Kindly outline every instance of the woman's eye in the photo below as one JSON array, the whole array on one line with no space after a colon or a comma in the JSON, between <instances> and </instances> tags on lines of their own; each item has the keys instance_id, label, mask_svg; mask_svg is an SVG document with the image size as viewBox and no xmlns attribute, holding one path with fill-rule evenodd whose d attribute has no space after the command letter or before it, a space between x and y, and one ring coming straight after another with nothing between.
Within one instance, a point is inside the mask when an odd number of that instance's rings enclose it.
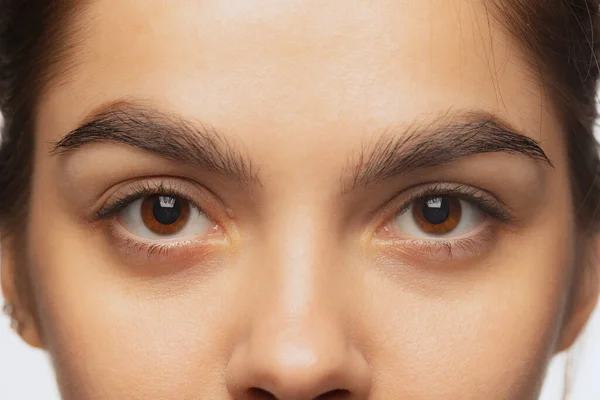
<instances>
[{"instance_id":1,"label":"woman's eye","mask_svg":"<svg viewBox=\"0 0 600 400\"><path fill-rule=\"evenodd\" d=\"M117 213L117 221L127 230L137 236L148 239L162 239L179 238L207 234L214 230L215 225L204 213L184 199L175 195L152 195L136 200Z\"/></svg>"},{"instance_id":2,"label":"woman's eye","mask_svg":"<svg viewBox=\"0 0 600 400\"><path fill-rule=\"evenodd\" d=\"M485 212L469 202L459 199L454 196L428 196L413 202L406 211L396 216L392 223L392 229L397 233L416 238L444 238L464 235L476 229L485 219Z\"/></svg>"}]
</instances>

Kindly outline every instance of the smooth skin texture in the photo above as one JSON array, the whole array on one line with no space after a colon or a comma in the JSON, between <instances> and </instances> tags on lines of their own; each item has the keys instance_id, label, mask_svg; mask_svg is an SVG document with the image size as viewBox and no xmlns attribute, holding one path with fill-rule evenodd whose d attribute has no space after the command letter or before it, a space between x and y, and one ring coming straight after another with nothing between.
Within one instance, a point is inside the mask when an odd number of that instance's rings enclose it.
<instances>
[{"instance_id":1,"label":"smooth skin texture","mask_svg":"<svg viewBox=\"0 0 600 400\"><path fill-rule=\"evenodd\" d=\"M519 46L479 1L368 1L232 0L228 1L92 0L77 23L83 26L74 68L44 92L37 115L35 170L25 248L14 238L4 238L2 271L5 296L17 305L24 340L49 350L64 400L113 399L536 399L551 356L573 343L596 302L596 291L576 298L570 313L567 302L579 285L572 279L585 251L577 241L563 131L552 105ZM485 116L537 142L551 163L522 154L497 151L459 157L438 166L419 166L364 180L352 178L378 143L415 136L426 143L442 143L460 132L445 127ZM95 216L100 208L145 186L185 195L209 216L186 238L148 238L127 223L130 214ZM189 144L200 140L200 131L217 145L230 163L183 161L179 149L166 158L115 139L92 140L62 151L55 143L105 112L141 133L140 121L187 121L185 133L159 127L145 143L174 143L187 135ZM502 221L466 203L461 218L470 210L473 223L459 234L433 238L411 225L410 214L397 215L426 186L475 189L493 204L501 203L510 217ZM11 278L17 268L29 268L37 318L26 307Z\"/></svg>"}]
</instances>

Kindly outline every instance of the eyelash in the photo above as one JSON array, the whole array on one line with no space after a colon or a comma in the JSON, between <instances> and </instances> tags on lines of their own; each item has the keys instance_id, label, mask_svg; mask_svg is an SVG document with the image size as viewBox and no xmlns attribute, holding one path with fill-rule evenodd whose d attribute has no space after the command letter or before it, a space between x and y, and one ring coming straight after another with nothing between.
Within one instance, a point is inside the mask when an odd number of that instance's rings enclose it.
<instances>
[{"instance_id":1,"label":"eyelash","mask_svg":"<svg viewBox=\"0 0 600 400\"><path fill-rule=\"evenodd\" d=\"M129 253L136 254L145 252L147 255L147 259L156 258L168 257L173 251L177 251L177 249L185 249L195 244L195 241L188 240L183 242L165 243L156 243L142 242L132 239L129 237L123 237L125 247Z\"/></svg>"},{"instance_id":2,"label":"eyelash","mask_svg":"<svg viewBox=\"0 0 600 400\"><path fill-rule=\"evenodd\" d=\"M127 189L128 194L118 196L113 200L95 212L90 221L97 222L108 220L115 218L118 213L136 201L149 196L158 195L174 195L186 201L194 208L205 215L209 218L208 214L202 207L198 206L192 194L180 185L161 181L159 182L147 181L136 183ZM134 254L147 253L147 259L163 259L167 258L175 251L179 249L185 249L197 244L202 243L200 241L188 240L173 242L161 243L140 239L135 239L113 226L109 226L109 230L114 237L116 237L126 250L126 254Z\"/></svg>"},{"instance_id":3,"label":"eyelash","mask_svg":"<svg viewBox=\"0 0 600 400\"><path fill-rule=\"evenodd\" d=\"M427 186L421 187L402 199L402 206L394 208L393 216L387 219L383 226L388 225L391 221L409 210L411 206L417 201L427 197L444 196L451 196L467 202L484 212L486 217L490 217L503 226L508 226L514 222L514 216L510 209L502 202L495 197L482 190L471 187L447 183L438 183ZM408 254L414 253L419 254L429 253L435 256L442 252L441 259L453 259L460 252L471 255L481 249L485 243L490 243L493 238L493 232L489 229L480 232L475 236L456 239L391 239L383 241L390 243L393 251ZM412 248L408 252L407 248Z\"/></svg>"},{"instance_id":4,"label":"eyelash","mask_svg":"<svg viewBox=\"0 0 600 400\"><path fill-rule=\"evenodd\" d=\"M408 211L411 206L415 201L432 196L452 196L468 202L503 225L509 225L514 219L510 210L499 200L482 190L471 187L445 183L436 183L413 191L407 196L402 199L402 204L399 208L395 207L392 219L397 217ZM179 185L162 182L145 181L136 183L128 190L128 194L120 196L94 213L91 220L97 222L114 218L119 212L136 201L145 197L155 195L175 195L186 201L198 211L208 216L206 212L193 200L194 196ZM444 240L413 240L401 239L402 244L397 250L401 251L407 247L413 247L419 250L432 253L444 252L450 259L458 250L467 253L473 253L489 235L488 229L488 236L484 233L474 237ZM190 240L168 243L155 243L133 239L120 232L113 232L114 236L119 236L128 252L135 253L147 252L147 258L156 257L167 257L174 251L192 246L197 242ZM391 242L399 242L392 238ZM391 221L390 217L386 221Z\"/></svg>"},{"instance_id":5,"label":"eyelash","mask_svg":"<svg viewBox=\"0 0 600 400\"><path fill-rule=\"evenodd\" d=\"M132 203L147 196L160 195L175 195L186 201L199 212L206 214L204 210L196 204L191 195L181 188L176 185L166 184L164 181L159 183L145 182L136 183L130 190L129 194L119 197L108 205L95 212L92 218L94 222L110 219Z\"/></svg>"},{"instance_id":6,"label":"eyelash","mask_svg":"<svg viewBox=\"0 0 600 400\"><path fill-rule=\"evenodd\" d=\"M398 216L406 212L415 201L428 197L443 196L452 196L471 203L477 207L488 215L505 224L509 224L515 219L506 205L494 197L481 190L466 186L461 186L445 183L438 183L433 185L427 186L411 193L408 197L404 199L403 204L398 211L394 213L394 217Z\"/></svg>"}]
</instances>

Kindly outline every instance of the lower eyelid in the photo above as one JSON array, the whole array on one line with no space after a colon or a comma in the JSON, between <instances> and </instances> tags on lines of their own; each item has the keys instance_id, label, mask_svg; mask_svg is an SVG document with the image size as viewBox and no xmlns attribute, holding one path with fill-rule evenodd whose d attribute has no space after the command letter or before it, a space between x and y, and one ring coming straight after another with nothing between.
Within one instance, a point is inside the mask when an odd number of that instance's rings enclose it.
<instances>
[{"instance_id":1,"label":"lower eyelid","mask_svg":"<svg viewBox=\"0 0 600 400\"><path fill-rule=\"evenodd\" d=\"M165 264L169 272L174 268L178 270L194 265L206 262L208 258L216 254L228 242L224 236L204 238L203 239L185 238L170 241L166 240L155 241L136 238L112 220L108 225L107 234L111 247L115 249L119 259L130 265L142 267L146 267L150 264L155 265Z\"/></svg>"},{"instance_id":2,"label":"lower eyelid","mask_svg":"<svg viewBox=\"0 0 600 400\"><path fill-rule=\"evenodd\" d=\"M386 239L375 239L375 246L390 257L406 259L407 261L421 264L424 262L447 262L450 260L473 259L487 253L493 246L497 233L496 229L492 224L484 223L475 233L465 237L449 239L433 239L429 240L423 239L398 238Z\"/></svg>"}]
</instances>

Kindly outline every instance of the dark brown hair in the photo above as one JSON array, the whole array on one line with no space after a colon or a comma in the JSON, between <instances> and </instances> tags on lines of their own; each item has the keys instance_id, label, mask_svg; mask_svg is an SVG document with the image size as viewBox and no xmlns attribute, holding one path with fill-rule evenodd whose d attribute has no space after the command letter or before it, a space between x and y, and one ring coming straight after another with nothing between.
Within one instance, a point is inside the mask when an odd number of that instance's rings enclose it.
<instances>
[{"instance_id":1,"label":"dark brown hair","mask_svg":"<svg viewBox=\"0 0 600 400\"><path fill-rule=\"evenodd\" d=\"M484 0L492 17L501 22L523 48L533 72L542 80L545 90L549 92L565 128L565 139L570 160L570 171L575 209L580 230L588 234L600 231L600 182L598 178L599 164L597 145L593 132L596 115L596 83L600 72L597 59L599 38L598 0ZM63 78L70 67L77 44L77 18L85 0L0 0L0 110L5 118L2 146L0 150L0 225L5 230L14 230L26 219L29 188L33 172L32 159L35 125L36 105L44 89L57 80Z\"/></svg>"},{"instance_id":2,"label":"dark brown hair","mask_svg":"<svg viewBox=\"0 0 600 400\"><path fill-rule=\"evenodd\" d=\"M600 228L600 192L598 146L593 132L597 116L596 102L597 82L599 75L598 55L600 39L599 0L493 0L490 9L524 48L524 54L532 56L526 60L543 83L545 90L551 95L554 107L563 123L570 165L570 174L574 201L580 229L585 233L596 233Z\"/></svg>"},{"instance_id":3,"label":"dark brown hair","mask_svg":"<svg viewBox=\"0 0 600 400\"><path fill-rule=\"evenodd\" d=\"M22 228L27 216L27 208L33 169L33 158L35 123L35 115L38 101L45 88L66 76L78 43L76 32L78 31L77 18L80 14L86 0L0 0L0 111L4 118L0 146L0 232L8 233Z\"/></svg>"}]
</instances>

